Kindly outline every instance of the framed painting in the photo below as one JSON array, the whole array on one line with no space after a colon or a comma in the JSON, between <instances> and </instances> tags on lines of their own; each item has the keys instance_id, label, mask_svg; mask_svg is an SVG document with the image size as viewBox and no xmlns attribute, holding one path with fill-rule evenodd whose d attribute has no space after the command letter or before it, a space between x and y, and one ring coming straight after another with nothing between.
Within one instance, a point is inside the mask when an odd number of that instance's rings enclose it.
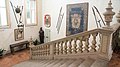
<instances>
[{"instance_id":1,"label":"framed painting","mask_svg":"<svg viewBox=\"0 0 120 67\"><path fill-rule=\"evenodd\" d=\"M24 29L22 28L18 29L14 29L14 33L15 41L23 40L24 38Z\"/></svg>"},{"instance_id":2,"label":"framed painting","mask_svg":"<svg viewBox=\"0 0 120 67\"><path fill-rule=\"evenodd\" d=\"M68 4L67 7L67 12L66 25L66 36L67 36L79 33L87 30L88 22L88 3L79 3L77 4Z\"/></svg>"}]
</instances>

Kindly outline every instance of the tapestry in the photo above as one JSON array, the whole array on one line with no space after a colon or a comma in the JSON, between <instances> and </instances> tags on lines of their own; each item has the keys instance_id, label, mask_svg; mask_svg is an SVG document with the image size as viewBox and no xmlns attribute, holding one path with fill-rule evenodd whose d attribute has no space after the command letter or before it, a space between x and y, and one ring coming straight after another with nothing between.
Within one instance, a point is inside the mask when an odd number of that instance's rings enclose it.
<instances>
[{"instance_id":1,"label":"tapestry","mask_svg":"<svg viewBox=\"0 0 120 67\"><path fill-rule=\"evenodd\" d=\"M67 7L67 12L66 25L66 36L67 36L79 33L87 30L88 22L88 3L80 3L78 4L68 4Z\"/></svg>"}]
</instances>

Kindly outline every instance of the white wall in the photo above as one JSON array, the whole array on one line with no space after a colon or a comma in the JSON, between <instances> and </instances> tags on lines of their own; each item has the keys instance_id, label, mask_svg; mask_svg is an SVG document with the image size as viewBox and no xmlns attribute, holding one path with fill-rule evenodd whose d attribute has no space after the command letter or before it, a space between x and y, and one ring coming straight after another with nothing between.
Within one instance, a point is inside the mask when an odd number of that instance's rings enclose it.
<instances>
[{"instance_id":1,"label":"white wall","mask_svg":"<svg viewBox=\"0 0 120 67\"><path fill-rule=\"evenodd\" d=\"M102 15L103 12L105 12L105 7L106 7L109 0L37 0L39 1L38 4L39 2L38 7L38 16L39 14L38 21L38 26L26 27L25 26L24 36L24 40L29 40L30 36L34 37L32 38L34 39L39 38L38 35L38 33L40 26L43 26L44 30L46 27L44 25L44 15L46 14L50 14L51 16L51 27L49 28L47 28L51 30L51 40L54 40L65 37L66 35L66 5L69 4L80 3L85 2L89 2L89 8L88 23L88 30L96 28L96 23L95 25L94 17L92 13L91 7L94 5L98 8ZM16 42L20 42L19 41L15 41L14 38L14 29L18 27L17 26L15 18L12 10L11 5L10 6L10 12L11 24L11 28L7 29L0 29L0 48L5 48L3 49L9 50L9 45ZM57 34L57 31L55 25L56 27L58 17L59 11L62 6L63 10L62 8L62 14L64 11L64 15L63 22L62 22L59 34ZM114 10L117 14L120 9L119 7L120 5L120 0L112 0L113 5L112 6L114 7L113 12ZM18 5L24 5L24 0L18 1L20 0L11 0L12 2L15 6ZM116 21L115 15L113 21L111 24L114 24ZM26 21L22 22L25 23L25 22ZM41 7L42 5L42 9ZM22 39L21 41L23 41ZM24 21L24 18L23 19Z\"/></svg>"},{"instance_id":2,"label":"white wall","mask_svg":"<svg viewBox=\"0 0 120 67\"><path fill-rule=\"evenodd\" d=\"M41 13L41 8L42 4L41 6L41 0L37 0L40 2L37 2L39 7L38 10L38 16L39 14L38 21L38 26L25 27L24 32L24 40L16 41L15 42L14 35L14 29L18 28L17 27L17 24L14 16L12 8L9 2L10 14L10 18L11 22L10 20L11 24L11 28L7 29L0 29L0 48L5 48L3 49L9 50L9 45L13 43L20 42L20 41L29 40L32 35L33 40L34 39L39 39L39 32L38 34L39 30L39 29L41 25L41 17L40 19L41 15L42 11ZM14 6L18 5L22 5L24 8L24 0L19 0L21 1L17 0L10 0L13 4ZM24 14L23 16L23 23L25 23Z\"/></svg>"},{"instance_id":3,"label":"white wall","mask_svg":"<svg viewBox=\"0 0 120 67\"><path fill-rule=\"evenodd\" d=\"M91 7L93 7L93 5L97 7L100 12L103 18L103 16L102 14L106 11L105 8L106 8L109 1L110 0L42 0L42 18L44 23L44 15L47 14L51 15L51 27L47 29L50 29L51 31L51 40L54 40L65 37L66 35L66 10L67 10L66 8L67 4L72 4L79 3L88 2L89 4L88 19L88 30L90 30L96 28L97 28L95 22L93 14ZM62 10L62 14L64 11L64 15L63 22L62 22L59 34L57 34L56 26L58 18L59 12L61 7L63 8ZM112 6L114 7L113 12L114 10L117 14L120 9L120 0L112 0L113 5ZM115 15L113 21L111 24L117 23L116 22L116 20ZM43 27L46 28L44 25L44 24L43 22Z\"/></svg>"}]
</instances>

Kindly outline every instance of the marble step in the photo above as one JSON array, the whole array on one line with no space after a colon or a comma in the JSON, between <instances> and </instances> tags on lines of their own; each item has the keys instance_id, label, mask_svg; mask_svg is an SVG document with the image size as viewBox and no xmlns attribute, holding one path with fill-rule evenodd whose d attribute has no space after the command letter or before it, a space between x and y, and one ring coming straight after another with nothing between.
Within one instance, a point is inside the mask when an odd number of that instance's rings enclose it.
<instances>
[{"instance_id":1,"label":"marble step","mask_svg":"<svg viewBox=\"0 0 120 67\"><path fill-rule=\"evenodd\" d=\"M95 61L91 66L92 67L108 67L108 61L102 60L103 59L99 59Z\"/></svg>"},{"instance_id":2,"label":"marble step","mask_svg":"<svg viewBox=\"0 0 120 67\"><path fill-rule=\"evenodd\" d=\"M68 60L63 64L58 67L67 67L76 60Z\"/></svg>"},{"instance_id":3,"label":"marble step","mask_svg":"<svg viewBox=\"0 0 120 67\"><path fill-rule=\"evenodd\" d=\"M77 67L85 60L83 59L78 59L76 60L67 67Z\"/></svg>"},{"instance_id":4,"label":"marble step","mask_svg":"<svg viewBox=\"0 0 120 67\"><path fill-rule=\"evenodd\" d=\"M90 59L92 58L87 58L84 62L83 60L83 64L82 62L78 67L91 67L91 66L94 62L96 60Z\"/></svg>"},{"instance_id":5,"label":"marble step","mask_svg":"<svg viewBox=\"0 0 120 67\"><path fill-rule=\"evenodd\" d=\"M61 61L51 67L58 67L66 62L68 60L61 60Z\"/></svg>"},{"instance_id":6,"label":"marble step","mask_svg":"<svg viewBox=\"0 0 120 67\"><path fill-rule=\"evenodd\" d=\"M12 67L108 67L108 61L107 61L100 59L95 60L90 58L86 59L78 59L74 60L76 59L72 60L65 60L67 59L59 60L42 60L36 61L38 60L32 61L34 60L30 61L26 61L21 63L14 66Z\"/></svg>"},{"instance_id":7,"label":"marble step","mask_svg":"<svg viewBox=\"0 0 120 67\"><path fill-rule=\"evenodd\" d=\"M47 65L46 67L52 67L56 64L60 62L62 60L54 60L56 61L52 63Z\"/></svg>"}]
</instances>

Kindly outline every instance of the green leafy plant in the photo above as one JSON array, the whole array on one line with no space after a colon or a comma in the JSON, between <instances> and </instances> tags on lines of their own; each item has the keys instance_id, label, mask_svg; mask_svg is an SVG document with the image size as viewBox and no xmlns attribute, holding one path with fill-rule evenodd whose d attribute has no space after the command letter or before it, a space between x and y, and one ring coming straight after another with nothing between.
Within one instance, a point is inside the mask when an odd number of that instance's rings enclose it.
<instances>
[{"instance_id":1,"label":"green leafy plant","mask_svg":"<svg viewBox=\"0 0 120 67\"><path fill-rule=\"evenodd\" d=\"M3 56L4 51L7 51L3 49L0 49L0 56Z\"/></svg>"},{"instance_id":2,"label":"green leafy plant","mask_svg":"<svg viewBox=\"0 0 120 67\"><path fill-rule=\"evenodd\" d=\"M39 45L40 43L37 39L33 42L34 44L35 45Z\"/></svg>"}]
</instances>

